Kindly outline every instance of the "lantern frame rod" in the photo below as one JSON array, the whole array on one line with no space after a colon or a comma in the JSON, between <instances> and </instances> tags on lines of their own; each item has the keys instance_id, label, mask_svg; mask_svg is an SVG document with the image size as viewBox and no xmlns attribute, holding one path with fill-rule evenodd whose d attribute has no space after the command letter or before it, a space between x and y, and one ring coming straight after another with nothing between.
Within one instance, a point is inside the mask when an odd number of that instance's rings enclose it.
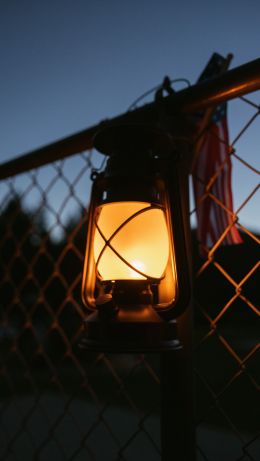
<instances>
[{"instance_id":1,"label":"lantern frame rod","mask_svg":"<svg viewBox=\"0 0 260 461\"><path fill-rule=\"evenodd\" d=\"M159 103L155 101L129 112L120 115L114 118L105 120L98 124L67 137L6 162L0 165L0 179L4 179L47 164L76 154L93 148L93 139L96 133L102 128L116 124L134 124L132 123L155 124L158 120L163 108L169 115L175 115L180 113L189 114L244 95L260 89L260 58L228 71L221 75L206 81L201 82L163 98Z\"/></svg>"}]
</instances>

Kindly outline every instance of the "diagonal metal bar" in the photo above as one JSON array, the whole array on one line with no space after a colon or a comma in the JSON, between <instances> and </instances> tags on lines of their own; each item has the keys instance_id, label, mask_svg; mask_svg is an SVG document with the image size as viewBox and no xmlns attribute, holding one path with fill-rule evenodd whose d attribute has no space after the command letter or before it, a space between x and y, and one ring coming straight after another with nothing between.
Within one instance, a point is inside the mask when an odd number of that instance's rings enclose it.
<instances>
[{"instance_id":1,"label":"diagonal metal bar","mask_svg":"<svg viewBox=\"0 0 260 461\"><path fill-rule=\"evenodd\" d=\"M200 83L175 93L164 98L159 105L156 101L129 112L127 112L112 119L103 121L93 126L73 135L60 140L0 165L0 180L55 161L93 148L93 139L95 135L101 128L115 124L142 123L156 123L160 118L162 107L170 115L175 115L179 113L190 113L213 106L260 89L260 58L255 60L234 69L230 70L215 78Z\"/></svg>"}]
</instances>

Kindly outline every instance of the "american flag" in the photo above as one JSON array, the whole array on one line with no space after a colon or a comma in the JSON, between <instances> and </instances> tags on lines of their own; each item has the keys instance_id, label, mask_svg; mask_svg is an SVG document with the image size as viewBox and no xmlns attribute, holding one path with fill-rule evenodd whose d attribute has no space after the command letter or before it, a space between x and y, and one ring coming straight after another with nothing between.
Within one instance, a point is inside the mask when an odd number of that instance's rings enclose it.
<instances>
[{"instance_id":1,"label":"american flag","mask_svg":"<svg viewBox=\"0 0 260 461\"><path fill-rule=\"evenodd\" d=\"M227 123L227 104L223 103L210 112L208 111L198 115L198 130L200 134L192 172L194 193L198 224L197 231L201 254L205 256L210 248L220 240L223 245L242 243L242 240L235 223L236 218L233 212L233 202L231 182L231 177L232 167L230 153L228 128ZM215 52L199 79L199 81L205 80L213 77L219 74L225 67L226 59ZM205 119L209 125L205 127Z\"/></svg>"}]
</instances>

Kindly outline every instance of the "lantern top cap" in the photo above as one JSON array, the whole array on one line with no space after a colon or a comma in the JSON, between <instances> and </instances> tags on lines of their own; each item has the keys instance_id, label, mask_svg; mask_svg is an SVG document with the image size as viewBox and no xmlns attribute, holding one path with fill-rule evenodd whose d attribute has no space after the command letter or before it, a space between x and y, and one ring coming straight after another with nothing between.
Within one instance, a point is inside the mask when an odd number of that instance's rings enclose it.
<instances>
[{"instance_id":1,"label":"lantern top cap","mask_svg":"<svg viewBox=\"0 0 260 461\"><path fill-rule=\"evenodd\" d=\"M119 125L114 125L103 128L99 131L97 133L94 138L94 146L99 152L109 156L129 154L133 155L143 153L145 154L164 155L172 151L173 145L173 141L168 132L153 126L142 124L123 124Z\"/></svg>"}]
</instances>

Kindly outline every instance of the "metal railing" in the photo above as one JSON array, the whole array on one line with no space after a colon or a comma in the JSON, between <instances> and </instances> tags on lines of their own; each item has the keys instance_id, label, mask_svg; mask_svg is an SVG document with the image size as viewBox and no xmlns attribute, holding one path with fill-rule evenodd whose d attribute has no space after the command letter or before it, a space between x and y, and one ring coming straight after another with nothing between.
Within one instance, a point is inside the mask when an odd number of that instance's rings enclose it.
<instances>
[{"instance_id":1,"label":"metal railing","mask_svg":"<svg viewBox=\"0 0 260 461\"><path fill-rule=\"evenodd\" d=\"M0 213L1 241L0 245L1 265L0 299L1 303L0 345L1 363L0 396L0 460L114 460L161 459L160 424L160 384L159 359L157 355L83 353L78 346L82 330L82 320L86 314L80 299L80 290L86 231L91 169L100 166L100 156L91 150L38 167L36 160L25 170L13 162L2 173ZM235 186L235 197L237 224L243 236L244 244L232 247L220 247L221 237L210 251L207 260L200 260L194 235L195 319L194 340L196 396L197 461L238 460L245 461L258 459L259 451L257 396L259 370L256 321L258 317L256 280L258 266L257 253L258 235L244 223L244 213L251 205L256 215L257 171L250 152L258 146L250 146L250 132L259 122L259 105L256 101L257 95L234 100L236 115L247 113L248 118L241 125L240 133L234 133L231 148L234 171L234 183L241 172L239 165L248 173L246 193L241 199L236 197L241 191Z\"/></svg>"}]
</instances>

